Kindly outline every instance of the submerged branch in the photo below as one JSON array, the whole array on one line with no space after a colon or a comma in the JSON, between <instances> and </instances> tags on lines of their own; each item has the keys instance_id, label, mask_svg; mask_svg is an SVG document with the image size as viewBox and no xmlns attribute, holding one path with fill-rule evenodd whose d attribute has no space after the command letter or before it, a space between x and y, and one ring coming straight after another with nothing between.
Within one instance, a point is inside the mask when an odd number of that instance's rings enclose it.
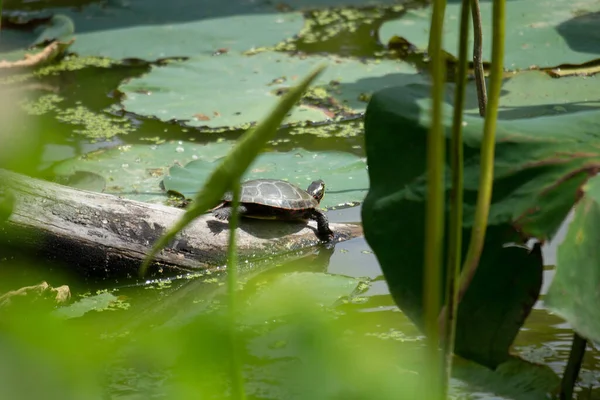
<instances>
[{"instance_id":1,"label":"submerged branch","mask_svg":"<svg viewBox=\"0 0 600 400\"><path fill-rule=\"evenodd\" d=\"M75 41L73 39L65 43L57 41L54 41L47 45L44 49L37 53L33 54L26 54L23 60L13 61L0 60L0 69L9 69L30 68L40 66L53 60L64 53L67 48Z\"/></svg>"}]
</instances>

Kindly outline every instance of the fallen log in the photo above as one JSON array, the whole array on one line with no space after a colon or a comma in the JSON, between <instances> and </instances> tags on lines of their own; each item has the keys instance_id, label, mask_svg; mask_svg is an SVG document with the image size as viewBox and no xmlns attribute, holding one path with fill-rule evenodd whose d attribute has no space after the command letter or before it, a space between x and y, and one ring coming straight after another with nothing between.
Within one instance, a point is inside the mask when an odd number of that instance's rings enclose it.
<instances>
[{"instance_id":1,"label":"fallen log","mask_svg":"<svg viewBox=\"0 0 600 400\"><path fill-rule=\"evenodd\" d=\"M120 277L135 277L141 262L156 239L168 229L185 211L178 208L129 200L112 195L76 189L0 169L0 189L12 193L15 199L15 205L9 220L0 225L0 246L16 247L31 252L50 261L56 261L85 276ZM156 257L149 271L151 275L177 273L202 269L218 269L225 264L228 238L228 224L205 214L191 224ZM242 219L238 228L238 254L241 262L257 260L319 244L314 223L267 221ZM338 242L362 235L362 227L356 224L329 224L335 233L334 242Z\"/></svg>"}]
</instances>

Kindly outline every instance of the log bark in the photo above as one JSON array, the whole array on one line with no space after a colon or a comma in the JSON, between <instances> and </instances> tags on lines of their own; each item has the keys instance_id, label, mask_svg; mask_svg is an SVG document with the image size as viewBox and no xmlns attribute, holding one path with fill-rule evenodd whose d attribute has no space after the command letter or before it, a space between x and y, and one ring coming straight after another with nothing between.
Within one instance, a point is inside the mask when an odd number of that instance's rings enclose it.
<instances>
[{"instance_id":1,"label":"log bark","mask_svg":"<svg viewBox=\"0 0 600 400\"><path fill-rule=\"evenodd\" d=\"M0 224L0 246L27 250L52 261L67 265L70 269L86 276L121 277L135 277L140 263L156 239L184 213L182 209L120 198L116 196L77 189L29 177L0 169L0 189L10 192L15 198L15 205L9 220ZM217 269L225 264L228 238L228 224L205 214L197 219L157 256L150 270L151 275L211 268ZM319 244L315 223L251 220L241 219L238 231L238 254L241 262L257 260ZM334 242L339 242L362 235L362 227L356 224L329 224L335 235Z\"/></svg>"}]
</instances>

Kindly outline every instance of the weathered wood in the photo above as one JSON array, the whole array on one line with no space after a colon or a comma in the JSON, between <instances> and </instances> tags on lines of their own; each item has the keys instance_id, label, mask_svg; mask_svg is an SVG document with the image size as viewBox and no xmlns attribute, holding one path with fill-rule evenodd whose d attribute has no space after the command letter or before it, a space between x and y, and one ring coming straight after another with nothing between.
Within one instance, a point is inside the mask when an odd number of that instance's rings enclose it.
<instances>
[{"instance_id":1,"label":"weathered wood","mask_svg":"<svg viewBox=\"0 0 600 400\"><path fill-rule=\"evenodd\" d=\"M116 196L76 189L32 178L0 169L0 189L8 190L14 194L16 201L14 210L7 223L0 225L1 245L29 249L51 260L66 264L71 268L86 275L117 276L135 276L141 261L156 239L182 215L183 210L162 205L146 203L120 198ZM228 235L228 225L207 214L197 219L186 229L159 255L151 269L152 273L194 270L219 267L225 263ZM258 259L318 244L315 222L297 223L242 219L238 232L238 252L240 261ZM362 235L362 227L354 224L331 224L337 242Z\"/></svg>"}]
</instances>

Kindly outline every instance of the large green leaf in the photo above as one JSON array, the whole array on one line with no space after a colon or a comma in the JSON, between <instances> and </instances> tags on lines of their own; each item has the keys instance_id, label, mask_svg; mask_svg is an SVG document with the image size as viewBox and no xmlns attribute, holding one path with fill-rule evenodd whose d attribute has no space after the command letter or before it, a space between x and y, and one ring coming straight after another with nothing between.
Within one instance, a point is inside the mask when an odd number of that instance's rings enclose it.
<instances>
[{"instance_id":1,"label":"large green leaf","mask_svg":"<svg viewBox=\"0 0 600 400\"><path fill-rule=\"evenodd\" d=\"M352 154L340 152L311 152L301 149L282 153L276 152L262 153L243 177L243 180L263 178L284 179L305 188L315 179L323 179L327 186L326 194L321 203L321 207L329 207L363 200L369 186L365 160ZM210 162L202 159L191 162L184 167L176 165L172 167L163 182L166 190L170 190L183 194L188 198L193 197L202 186L210 173L221 160Z\"/></svg>"},{"instance_id":2,"label":"large green leaf","mask_svg":"<svg viewBox=\"0 0 600 400\"><path fill-rule=\"evenodd\" d=\"M596 176L583 186L583 197L575 207L574 219L570 224L565 239L558 249L556 273L544 302L547 307L555 313L567 320L574 330L589 340L600 341L600 294L600 248L598 244L600 240L600 177Z\"/></svg>"},{"instance_id":3,"label":"large green leaf","mask_svg":"<svg viewBox=\"0 0 600 400\"><path fill-rule=\"evenodd\" d=\"M600 30L596 28L600 22L600 4L595 0L583 0L575 2L568 0L557 0L550 2L546 0L512 0L507 2L506 15L507 26L506 35L505 68L511 70L526 69L532 66L552 67L564 64L578 64L597 59L600 54ZM409 11L399 19L385 23L380 30L380 37L385 42L395 35L403 37L421 49L427 48L430 20L430 8ZM446 8L444 26L444 49L455 56L458 50L458 24L460 13L460 2L450 2ZM492 1L480 1L483 29L483 50L484 60L490 61L491 49Z\"/></svg>"},{"instance_id":4,"label":"large green leaf","mask_svg":"<svg viewBox=\"0 0 600 400\"><path fill-rule=\"evenodd\" d=\"M503 247L504 243L519 241L518 234L546 239L552 236L574 203L579 187L600 165L596 136L600 130L600 110L560 115L517 120L500 120L497 125L497 141L494 190L487 238L478 273L459 310L456 352L486 365L496 365L508 355L508 347L524 321L540 290L542 261L523 248ZM376 254L396 302L409 317L420 324L422 306L423 256L426 187L425 182L426 141L429 123L429 102L423 89L400 87L380 91L373 96L365 117L366 143L370 188L362 210L365 237ZM465 116L465 237L469 237L479 178L479 151L483 121L480 117ZM445 110L446 135L450 135L451 109L448 105ZM499 304L500 297L505 304Z\"/></svg>"},{"instance_id":5,"label":"large green leaf","mask_svg":"<svg viewBox=\"0 0 600 400\"><path fill-rule=\"evenodd\" d=\"M261 119L276 102L280 94L288 89L303 72L323 63L335 65L320 76L315 85L304 97L304 102L293 110L287 119L288 123L307 121L326 121L338 114L359 113L365 110L367 97L376 90L395 85L425 82L422 76L417 74L415 68L404 62L392 61L364 61L317 56L307 57L290 56L282 53L262 53L252 56L243 56L232 54L225 54L218 57L197 57L184 62L171 63L163 67L153 67L150 73L121 85L120 90L128 96L123 102L125 110L144 116L154 116L164 121L176 119L185 121L190 126L242 128Z\"/></svg>"},{"instance_id":6,"label":"large green leaf","mask_svg":"<svg viewBox=\"0 0 600 400\"><path fill-rule=\"evenodd\" d=\"M600 165L600 151L597 145L600 129L600 110L594 110L518 120L500 120L497 125L497 136L494 187L489 222L493 225L509 224L526 236L534 236L544 240L550 238L555 232L575 201L578 188ZM421 202L425 199L425 151L429 114L428 92L421 87L413 88L400 87L382 90L372 98L365 118L366 130L378 133L370 138L371 146L388 151L376 153L367 160L372 185L374 179L385 183L373 192L380 198L390 197L390 201L404 199ZM465 224L470 227L474 210L479 176L479 148L482 136L483 119L466 115L464 119L465 169ZM452 109L446 105L444 116L447 136L450 132ZM392 137L396 145L390 145ZM367 138L367 151L370 146Z\"/></svg>"}]
</instances>

